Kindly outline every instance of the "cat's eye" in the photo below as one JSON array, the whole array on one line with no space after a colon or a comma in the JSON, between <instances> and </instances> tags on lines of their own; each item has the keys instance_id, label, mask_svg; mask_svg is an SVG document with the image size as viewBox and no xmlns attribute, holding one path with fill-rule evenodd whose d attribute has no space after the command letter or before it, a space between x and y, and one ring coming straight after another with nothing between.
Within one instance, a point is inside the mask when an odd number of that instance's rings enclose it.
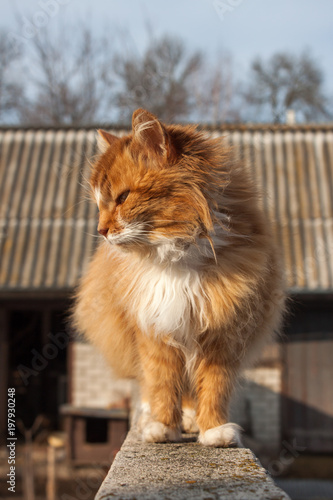
<instances>
[{"instance_id":1,"label":"cat's eye","mask_svg":"<svg viewBox=\"0 0 333 500\"><path fill-rule=\"evenodd\" d=\"M125 191L118 196L116 200L117 205L122 204L125 202L130 192L131 191L127 190Z\"/></svg>"}]
</instances>

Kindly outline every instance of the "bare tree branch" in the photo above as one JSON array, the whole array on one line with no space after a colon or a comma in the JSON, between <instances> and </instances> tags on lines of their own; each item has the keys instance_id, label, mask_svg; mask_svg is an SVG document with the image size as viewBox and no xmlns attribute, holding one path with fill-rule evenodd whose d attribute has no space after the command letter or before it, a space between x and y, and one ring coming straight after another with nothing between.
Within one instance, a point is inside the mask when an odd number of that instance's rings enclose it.
<instances>
[{"instance_id":1,"label":"bare tree branch","mask_svg":"<svg viewBox=\"0 0 333 500\"><path fill-rule=\"evenodd\" d=\"M23 123L36 124L65 125L84 125L106 118L105 108L109 104L111 97L111 83L110 55L107 42L103 39L94 37L89 29L85 27L73 33L73 29L68 32L63 25L59 39L51 38L47 31L31 40L34 59L34 63L30 70L30 76L31 85L29 101L19 109Z\"/></svg>"},{"instance_id":2,"label":"bare tree branch","mask_svg":"<svg viewBox=\"0 0 333 500\"><path fill-rule=\"evenodd\" d=\"M323 74L316 62L307 53L297 56L287 53L277 53L265 62L259 59L253 61L251 69L251 80L245 95L248 104L257 106L258 109L266 108L268 116L275 122L280 122L284 120L287 109L293 108L304 120L316 120L330 117L329 103L322 90L323 82Z\"/></svg>"},{"instance_id":3,"label":"bare tree branch","mask_svg":"<svg viewBox=\"0 0 333 500\"><path fill-rule=\"evenodd\" d=\"M220 53L214 63L210 65L206 63L196 73L191 86L195 103L196 119L217 125L219 123L229 121L239 121L240 117L240 112L237 108L234 101L238 91L237 85L234 79L231 55Z\"/></svg>"},{"instance_id":4,"label":"bare tree branch","mask_svg":"<svg viewBox=\"0 0 333 500\"><path fill-rule=\"evenodd\" d=\"M114 69L118 76L119 90L116 95L116 103L119 109L121 120L129 121L133 109L140 107L146 108L167 122L182 119L188 115L191 109L191 97L189 89L189 83L192 76L197 70L201 63L201 54L197 52L188 55L182 41L167 36L157 40L151 38L148 47L142 56L117 54L114 60Z\"/></svg>"}]
</instances>

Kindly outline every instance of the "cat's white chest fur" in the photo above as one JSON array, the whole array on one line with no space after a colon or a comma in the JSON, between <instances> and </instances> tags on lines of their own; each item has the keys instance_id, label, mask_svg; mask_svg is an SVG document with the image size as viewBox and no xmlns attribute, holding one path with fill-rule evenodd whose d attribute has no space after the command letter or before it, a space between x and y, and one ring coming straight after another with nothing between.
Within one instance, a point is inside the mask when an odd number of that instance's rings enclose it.
<instances>
[{"instance_id":1,"label":"cat's white chest fur","mask_svg":"<svg viewBox=\"0 0 333 500\"><path fill-rule=\"evenodd\" d=\"M133 287L130 294L131 307L141 329L146 332L154 331L156 335L171 335L176 341L188 344L190 339L188 337L193 334L193 319L199 323L197 326L200 330L204 321L204 294L199 273L195 270L181 267L178 263L165 265L146 262L137 267L133 274Z\"/></svg>"}]
</instances>

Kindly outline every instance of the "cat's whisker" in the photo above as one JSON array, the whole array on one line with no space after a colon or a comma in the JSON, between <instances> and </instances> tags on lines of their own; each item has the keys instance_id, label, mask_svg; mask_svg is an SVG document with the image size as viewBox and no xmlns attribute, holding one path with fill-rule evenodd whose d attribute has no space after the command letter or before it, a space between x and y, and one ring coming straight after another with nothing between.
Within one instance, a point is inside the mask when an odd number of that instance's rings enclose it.
<instances>
[{"instance_id":1,"label":"cat's whisker","mask_svg":"<svg viewBox=\"0 0 333 500\"><path fill-rule=\"evenodd\" d=\"M92 199L88 198L83 197L83 198L66 210L67 211L62 212L62 216L64 216L81 204L91 200Z\"/></svg>"},{"instance_id":2,"label":"cat's whisker","mask_svg":"<svg viewBox=\"0 0 333 500\"><path fill-rule=\"evenodd\" d=\"M101 236L99 235L94 234L87 232L83 233L85 234L92 237L101 239Z\"/></svg>"},{"instance_id":3,"label":"cat's whisker","mask_svg":"<svg viewBox=\"0 0 333 500\"><path fill-rule=\"evenodd\" d=\"M179 224L189 224L194 221L188 220L183 220L179 221L175 220L156 220L149 223L151 223L152 224L161 223L165 223L170 225ZM146 222L148 223L150 222Z\"/></svg>"}]
</instances>

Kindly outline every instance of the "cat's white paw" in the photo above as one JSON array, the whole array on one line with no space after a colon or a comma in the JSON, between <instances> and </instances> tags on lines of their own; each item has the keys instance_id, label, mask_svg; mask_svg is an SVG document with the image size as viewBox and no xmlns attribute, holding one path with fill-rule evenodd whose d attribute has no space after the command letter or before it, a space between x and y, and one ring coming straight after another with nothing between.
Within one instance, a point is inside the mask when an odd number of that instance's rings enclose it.
<instances>
[{"instance_id":1,"label":"cat's white paw","mask_svg":"<svg viewBox=\"0 0 333 500\"><path fill-rule=\"evenodd\" d=\"M196 422L196 413L194 409L190 408L183 408L182 423L182 428L185 433L198 433L199 429Z\"/></svg>"},{"instance_id":2,"label":"cat's white paw","mask_svg":"<svg viewBox=\"0 0 333 500\"><path fill-rule=\"evenodd\" d=\"M160 422L151 422L146 425L142 432L142 437L143 441L152 443L171 442L178 442L182 440L181 432L177 429L173 429L168 427Z\"/></svg>"},{"instance_id":3,"label":"cat's white paw","mask_svg":"<svg viewBox=\"0 0 333 500\"><path fill-rule=\"evenodd\" d=\"M208 429L205 433L200 433L199 438L199 442L205 446L218 447L241 447L242 445L240 437L241 427L236 424L232 423L228 423L214 428Z\"/></svg>"}]
</instances>

